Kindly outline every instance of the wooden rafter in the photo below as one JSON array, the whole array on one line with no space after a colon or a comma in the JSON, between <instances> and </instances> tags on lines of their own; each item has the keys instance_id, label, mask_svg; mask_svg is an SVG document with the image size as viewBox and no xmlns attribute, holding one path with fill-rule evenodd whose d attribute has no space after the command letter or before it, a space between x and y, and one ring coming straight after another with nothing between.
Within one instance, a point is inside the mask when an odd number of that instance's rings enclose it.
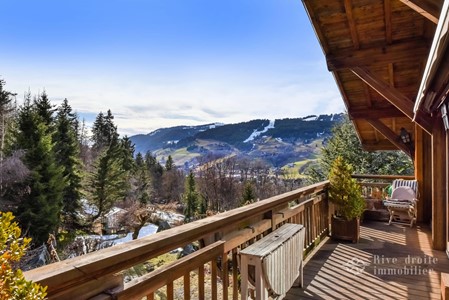
<instances>
[{"instance_id":1,"label":"wooden rafter","mask_svg":"<svg viewBox=\"0 0 449 300\"><path fill-rule=\"evenodd\" d=\"M399 0L403 3L415 11L429 20L438 25L438 21L443 1L433 0Z\"/></svg>"},{"instance_id":2,"label":"wooden rafter","mask_svg":"<svg viewBox=\"0 0 449 300\"><path fill-rule=\"evenodd\" d=\"M397 43L390 45L379 46L365 49L355 50L349 50L341 51L335 54L330 54L326 55L327 65L329 70L332 71L360 66L365 66L378 63L385 64L397 62L413 61L420 57L427 57L429 49L428 43L422 39L416 39L405 42Z\"/></svg>"},{"instance_id":3,"label":"wooden rafter","mask_svg":"<svg viewBox=\"0 0 449 300\"><path fill-rule=\"evenodd\" d=\"M351 35L353 43L355 49L360 49L360 44L354 19L352 11L352 1L350 0L345 0L344 2L346 14L348 21Z\"/></svg>"},{"instance_id":4,"label":"wooden rafter","mask_svg":"<svg viewBox=\"0 0 449 300\"><path fill-rule=\"evenodd\" d=\"M396 89L389 86L389 84L384 81L380 79L372 73L366 68L360 67L356 67L351 69L352 72L377 92L389 102L392 104L411 120L416 122L416 123L430 134L431 134L432 130L432 123L430 119L425 115L421 115L420 119L414 119L415 114L413 113L414 102L400 92Z\"/></svg>"},{"instance_id":5,"label":"wooden rafter","mask_svg":"<svg viewBox=\"0 0 449 300\"><path fill-rule=\"evenodd\" d=\"M389 140L382 139L382 140L374 142L366 141L363 142L362 147L365 151L375 151L380 149L385 150L397 150L397 147L390 143ZM375 132L378 132L376 129Z\"/></svg>"},{"instance_id":6,"label":"wooden rafter","mask_svg":"<svg viewBox=\"0 0 449 300\"><path fill-rule=\"evenodd\" d=\"M385 29L386 33L385 37L386 37L387 44L392 44L393 41L392 36L392 15L391 4L391 0L385 0L384 3L385 23Z\"/></svg>"},{"instance_id":7,"label":"wooden rafter","mask_svg":"<svg viewBox=\"0 0 449 300\"><path fill-rule=\"evenodd\" d=\"M349 116L354 119L374 118L378 119L383 118L388 118L405 117L405 115L399 110L395 107L385 108L374 108L370 107L372 108L350 108L348 111Z\"/></svg>"},{"instance_id":8,"label":"wooden rafter","mask_svg":"<svg viewBox=\"0 0 449 300\"><path fill-rule=\"evenodd\" d=\"M366 119L366 120L374 129L378 131L388 139L392 144L412 158L412 153L407 145L402 142L399 138L397 134L394 132L382 122L376 119Z\"/></svg>"},{"instance_id":9,"label":"wooden rafter","mask_svg":"<svg viewBox=\"0 0 449 300\"><path fill-rule=\"evenodd\" d=\"M394 88L395 87L394 78L394 67L393 63L389 63L388 65L389 81L390 87Z\"/></svg>"},{"instance_id":10,"label":"wooden rafter","mask_svg":"<svg viewBox=\"0 0 449 300\"><path fill-rule=\"evenodd\" d=\"M374 130L374 134L376 142L379 142L379 138L378 131L376 130Z\"/></svg>"},{"instance_id":11,"label":"wooden rafter","mask_svg":"<svg viewBox=\"0 0 449 300\"><path fill-rule=\"evenodd\" d=\"M365 83L363 81L363 85L365 97L366 102L368 106L368 107L372 107L372 101L371 97L370 90L369 86Z\"/></svg>"}]
</instances>

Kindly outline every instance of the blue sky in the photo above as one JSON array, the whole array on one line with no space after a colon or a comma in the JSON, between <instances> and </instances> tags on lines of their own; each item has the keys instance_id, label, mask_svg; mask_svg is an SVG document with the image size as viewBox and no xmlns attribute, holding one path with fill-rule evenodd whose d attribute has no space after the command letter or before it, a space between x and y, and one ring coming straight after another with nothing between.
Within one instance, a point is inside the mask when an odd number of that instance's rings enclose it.
<instances>
[{"instance_id":1,"label":"blue sky","mask_svg":"<svg viewBox=\"0 0 449 300\"><path fill-rule=\"evenodd\" d=\"M3 0L0 22L2 45L0 49L0 75L7 83L6 88L19 94L18 101L22 100L23 93L29 89L34 95L45 89L53 103L58 104L67 97L72 107L90 122L98 112L111 109L121 134L147 133L158 128L179 125L195 125L213 122L232 123L259 118L274 119L343 111L343 102L331 75L326 69L324 57L300 0L91 0L61 1Z\"/></svg>"}]
</instances>

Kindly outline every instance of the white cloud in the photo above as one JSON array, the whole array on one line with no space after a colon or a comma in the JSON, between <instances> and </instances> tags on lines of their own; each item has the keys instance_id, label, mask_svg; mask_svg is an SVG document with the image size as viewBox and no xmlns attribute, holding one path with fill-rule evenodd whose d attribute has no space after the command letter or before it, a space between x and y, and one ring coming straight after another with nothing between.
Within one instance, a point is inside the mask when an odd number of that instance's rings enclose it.
<instances>
[{"instance_id":1,"label":"white cloud","mask_svg":"<svg viewBox=\"0 0 449 300\"><path fill-rule=\"evenodd\" d=\"M230 123L246 121L257 118L271 119L276 118L299 117L311 114L318 114L340 112L344 110L343 103L331 75L322 69L322 63L308 63L307 65L269 70L245 70L237 69L232 73L229 67L213 66L199 68L192 71L165 73L162 77L157 74L138 72L134 75L129 72L103 72L99 70L83 73L83 69L66 73L51 69L45 70L39 69L39 73L30 69L23 72L8 72L4 73L8 89L20 93L28 89L35 93L45 88L53 102L58 105L62 99L67 97L73 109L81 113L96 114L101 111L106 112L109 108L113 113L120 132L126 134L147 133L158 128L179 125L193 125L216 122Z\"/></svg>"}]
</instances>

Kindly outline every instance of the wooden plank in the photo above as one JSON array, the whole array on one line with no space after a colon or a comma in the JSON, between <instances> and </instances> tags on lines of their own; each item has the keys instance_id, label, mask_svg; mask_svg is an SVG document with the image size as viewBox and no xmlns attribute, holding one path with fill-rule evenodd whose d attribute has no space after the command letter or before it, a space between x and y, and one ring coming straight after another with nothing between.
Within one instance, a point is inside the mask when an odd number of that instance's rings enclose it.
<instances>
[{"instance_id":1,"label":"wooden plank","mask_svg":"<svg viewBox=\"0 0 449 300\"><path fill-rule=\"evenodd\" d=\"M397 134L395 133L383 123L381 121L374 119L367 119L365 120L369 123L377 130L383 135L393 144L399 149L405 153L411 158L413 158L412 155L411 149L399 139Z\"/></svg>"},{"instance_id":2,"label":"wooden plank","mask_svg":"<svg viewBox=\"0 0 449 300\"><path fill-rule=\"evenodd\" d=\"M70 289L63 290L56 294L50 295L47 299L51 300L54 299L78 299L82 297L86 299L96 296L103 293L104 291L116 289L117 291L123 289L124 285L124 278L123 274L111 274L97 279L77 286Z\"/></svg>"},{"instance_id":3,"label":"wooden plank","mask_svg":"<svg viewBox=\"0 0 449 300\"><path fill-rule=\"evenodd\" d=\"M239 281L238 264L237 249L233 249L232 252L232 275L233 295L233 300L238 300L239 293L238 282Z\"/></svg>"},{"instance_id":4,"label":"wooden plank","mask_svg":"<svg viewBox=\"0 0 449 300\"><path fill-rule=\"evenodd\" d=\"M365 83L363 83L363 88L366 102L367 106L367 107L371 108L373 107L372 98L371 100L370 87Z\"/></svg>"},{"instance_id":5,"label":"wooden plank","mask_svg":"<svg viewBox=\"0 0 449 300\"><path fill-rule=\"evenodd\" d=\"M445 132L442 121L438 120L435 123L432 138L432 182L433 186L432 191L433 191L432 198L432 238L433 248L439 250L445 250L446 246L446 189L447 185L446 178L446 170L447 164L445 152L446 150L446 141Z\"/></svg>"},{"instance_id":6,"label":"wooden plank","mask_svg":"<svg viewBox=\"0 0 449 300\"><path fill-rule=\"evenodd\" d=\"M385 26L385 35L387 43L388 44L392 44L393 41L392 36L392 17L391 0L385 0L384 3Z\"/></svg>"},{"instance_id":7,"label":"wooden plank","mask_svg":"<svg viewBox=\"0 0 449 300\"><path fill-rule=\"evenodd\" d=\"M229 289L228 291L229 285L228 258L228 253L223 253L222 256L221 266L222 270L222 284L223 290L222 299L224 300L228 300L229 295Z\"/></svg>"},{"instance_id":8,"label":"wooden plank","mask_svg":"<svg viewBox=\"0 0 449 300\"><path fill-rule=\"evenodd\" d=\"M354 49L360 49L360 44L354 19L352 11L352 1L350 0L345 0L344 3L346 14L347 19L349 24L350 31L354 47Z\"/></svg>"},{"instance_id":9,"label":"wooden plank","mask_svg":"<svg viewBox=\"0 0 449 300\"><path fill-rule=\"evenodd\" d=\"M394 68L393 63L389 63L388 65L389 81L390 87L394 88L395 87L394 76Z\"/></svg>"},{"instance_id":10,"label":"wooden plank","mask_svg":"<svg viewBox=\"0 0 449 300\"><path fill-rule=\"evenodd\" d=\"M445 252L431 249L430 244L431 232L429 228L423 225L418 229L394 225L390 226L384 222L365 222L361 227L361 238L366 241L371 241L366 243L351 244L328 240L307 262L304 268L304 289L293 287L285 298L290 300L297 299L388 299L392 298L399 299L440 299L440 274L449 272L449 264L445 263L447 259ZM430 261L414 264L422 269L432 269L432 274L400 275L389 276L380 274L379 269L383 268L402 269L406 267L410 268L411 264L406 261L408 257L416 258L425 256L435 259L434 263ZM351 269L351 260L367 263L359 273L354 273L355 269ZM386 263L374 262L374 256L392 259L397 259L397 263Z\"/></svg>"},{"instance_id":11,"label":"wooden plank","mask_svg":"<svg viewBox=\"0 0 449 300\"><path fill-rule=\"evenodd\" d=\"M271 220L265 219L251 225L251 228L244 228L240 230L233 231L226 235L222 237L222 240L226 241L225 248L224 250L227 252L232 250L251 239L265 232L271 228Z\"/></svg>"},{"instance_id":12,"label":"wooden plank","mask_svg":"<svg viewBox=\"0 0 449 300\"><path fill-rule=\"evenodd\" d=\"M441 299L444 300L449 300L449 274L445 273L441 273Z\"/></svg>"},{"instance_id":13,"label":"wooden plank","mask_svg":"<svg viewBox=\"0 0 449 300\"><path fill-rule=\"evenodd\" d=\"M212 300L217 300L218 294L217 280L218 280L217 262L216 259L212 259L210 263L211 267L211 296Z\"/></svg>"},{"instance_id":14,"label":"wooden plank","mask_svg":"<svg viewBox=\"0 0 449 300\"><path fill-rule=\"evenodd\" d=\"M366 48L358 50L349 50L345 49L335 53L326 55L327 66L330 71L334 71L344 69L348 69L356 67L361 67L376 64L400 63L414 61L419 57L426 57L428 53L429 49L428 43L424 40L418 39L408 41L406 42L399 42L389 45L377 46L370 48Z\"/></svg>"},{"instance_id":15,"label":"wooden plank","mask_svg":"<svg viewBox=\"0 0 449 300\"><path fill-rule=\"evenodd\" d=\"M130 299L142 297L166 285L172 284L174 280L195 269L221 254L224 247L224 241L218 241L213 244L199 250L174 262L133 280L125 284L123 292L122 290L114 294L115 299Z\"/></svg>"},{"instance_id":16,"label":"wooden plank","mask_svg":"<svg viewBox=\"0 0 449 300\"><path fill-rule=\"evenodd\" d=\"M199 267L198 272L198 285L199 299L201 300L205 300L205 276L204 265L203 265Z\"/></svg>"},{"instance_id":17,"label":"wooden plank","mask_svg":"<svg viewBox=\"0 0 449 300\"><path fill-rule=\"evenodd\" d=\"M396 146L395 146L388 140L379 140L378 142L376 141L363 141L363 142L362 146L363 150L368 151L389 150L398 150Z\"/></svg>"},{"instance_id":18,"label":"wooden plank","mask_svg":"<svg viewBox=\"0 0 449 300\"><path fill-rule=\"evenodd\" d=\"M423 182L425 178L424 177L424 157L423 130L419 126L415 126L415 148L414 169L415 177L418 183L418 198L419 200L417 204L417 223L423 222L424 218L424 207L423 190L424 186Z\"/></svg>"},{"instance_id":19,"label":"wooden plank","mask_svg":"<svg viewBox=\"0 0 449 300\"><path fill-rule=\"evenodd\" d=\"M190 287L190 272L184 275L184 277L183 288L184 286L184 300L190 300L190 292L191 294Z\"/></svg>"},{"instance_id":20,"label":"wooden plank","mask_svg":"<svg viewBox=\"0 0 449 300\"><path fill-rule=\"evenodd\" d=\"M441 10L441 5L443 1L433 0L399 0L403 3L421 15L435 24L438 24L439 17Z\"/></svg>"},{"instance_id":21,"label":"wooden plank","mask_svg":"<svg viewBox=\"0 0 449 300\"><path fill-rule=\"evenodd\" d=\"M348 112L350 118L355 119L360 119L371 118L375 119L388 118L405 117L404 113L399 110L395 107L383 108L370 108L366 107L368 108L350 108Z\"/></svg>"},{"instance_id":22,"label":"wooden plank","mask_svg":"<svg viewBox=\"0 0 449 300\"><path fill-rule=\"evenodd\" d=\"M174 300L174 287L173 282L169 282L171 283L168 283L166 288L167 292L167 300ZM129 299L128 297L127 299Z\"/></svg>"},{"instance_id":23,"label":"wooden plank","mask_svg":"<svg viewBox=\"0 0 449 300\"><path fill-rule=\"evenodd\" d=\"M362 80L370 86L375 90L388 101L405 114L409 119L414 121L425 130L430 133L432 132L432 123L429 118L423 116L418 120L414 120L414 115L413 108L414 104L413 101L408 98L401 93L396 89L389 86L389 85L379 78L366 68L360 67L355 67L350 70Z\"/></svg>"}]
</instances>

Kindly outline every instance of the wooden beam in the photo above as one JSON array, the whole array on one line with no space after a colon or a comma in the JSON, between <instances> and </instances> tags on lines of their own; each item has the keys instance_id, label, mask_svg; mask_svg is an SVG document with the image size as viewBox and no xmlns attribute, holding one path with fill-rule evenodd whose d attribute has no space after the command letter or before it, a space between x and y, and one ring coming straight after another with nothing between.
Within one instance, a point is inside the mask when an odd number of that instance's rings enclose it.
<instances>
[{"instance_id":1,"label":"wooden beam","mask_svg":"<svg viewBox=\"0 0 449 300\"><path fill-rule=\"evenodd\" d=\"M394 67L393 63L389 63L388 65L389 81L390 87L394 88L395 87L394 76Z\"/></svg>"},{"instance_id":2,"label":"wooden beam","mask_svg":"<svg viewBox=\"0 0 449 300\"><path fill-rule=\"evenodd\" d=\"M376 119L387 118L406 117L402 112L395 107L392 107L388 108L351 108L347 111L351 119L359 119L372 118Z\"/></svg>"},{"instance_id":3,"label":"wooden beam","mask_svg":"<svg viewBox=\"0 0 449 300\"><path fill-rule=\"evenodd\" d=\"M346 16L348 20L350 31L354 47L354 49L360 49L360 44L355 23L353 16L352 9L352 1L350 0L345 0L344 3L346 14Z\"/></svg>"},{"instance_id":4,"label":"wooden beam","mask_svg":"<svg viewBox=\"0 0 449 300\"><path fill-rule=\"evenodd\" d=\"M363 83L364 92L365 96L366 100L365 98L368 107L372 107L373 105L370 92L370 87L365 83Z\"/></svg>"},{"instance_id":5,"label":"wooden beam","mask_svg":"<svg viewBox=\"0 0 449 300\"><path fill-rule=\"evenodd\" d=\"M384 81L380 79L371 72L366 68L360 67L355 67L351 69L353 73L375 90L383 97L401 111L406 116L411 120L416 122L420 126L429 133L431 134L432 130L432 123L429 118L423 115L418 119L414 119L415 114L413 113L414 102L405 96L396 89L389 86L389 84Z\"/></svg>"},{"instance_id":6,"label":"wooden beam","mask_svg":"<svg viewBox=\"0 0 449 300\"><path fill-rule=\"evenodd\" d=\"M432 137L432 241L433 249L438 250L445 250L446 246L446 189L447 185L446 178L446 172L447 164L445 152L446 152L446 133L444 129L443 124L439 119L434 125Z\"/></svg>"},{"instance_id":7,"label":"wooden beam","mask_svg":"<svg viewBox=\"0 0 449 300\"><path fill-rule=\"evenodd\" d=\"M386 38L387 44L392 44L392 17L391 0L385 0L384 2L384 6L385 24L385 28Z\"/></svg>"},{"instance_id":8,"label":"wooden beam","mask_svg":"<svg viewBox=\"0 0 449 300\"><path fill-rule=\"evenodd\" d=\"M418 187L417 218L417 222L422 223L424 220L424 201L423 194L424 186L424 180L428 180L425 178L424 167L425 162L424 157L424 146L423 135L425 134L419 126L415 126L415 133L414 137L415 149L414 170L415 178L418 183Z\"/></svg>"},{"instance_id":9,"label":"wooden beam","mask_svg":"<svg viewBox=\"0 0 449 300\"><path fill-rule=\"evenodd\" d=\"M442 4L443 1L433 0L399 0L403 3L412 9L432 22L436 24L438 24L438 22L441 10Z\"/></svg>"},{"instance_id":10,"label":"wooden beam","mask_svg":"<svg viewBox=\"0 0 449 300\"><path fill-rule=\"evenodd\" d=\"M397 134L394 132L382 122L376 119L366 119L366 120L372 127L378 131L383 135L394 145L400 150L401 150L407 154L408 156L412 158L412 154L409 147L401 141Z\"/></svg>"},{"instance_id":11,"label":"wooden beam","mask_svg":"<svg viewBox=\"0 0 449 300\"><path fill-rule=\"evenodd\" d=\"M362 145L362 149L369 152L376 151L399 150L396 147L387 140L382 140L380 141L375 143L371 142L364 142Z\"/></svg>"},{"instance_id":12,"label":"wooden beam","mask_svg":"<svg viewBox=\"0 0 449 300\"><path fill-rule=\"evenodd\" d=\"M370 48L355 50L342 50L336 53L326 55L327 66L330 71L332 71L360 66L366 66L379 63L382 64L407 61L415 61L421 57L427 57L429 50L428 42L427 42L422 39L409 40L411 41L397 43L390 45L374 46Z\"/></svg>"}]
</instances>

